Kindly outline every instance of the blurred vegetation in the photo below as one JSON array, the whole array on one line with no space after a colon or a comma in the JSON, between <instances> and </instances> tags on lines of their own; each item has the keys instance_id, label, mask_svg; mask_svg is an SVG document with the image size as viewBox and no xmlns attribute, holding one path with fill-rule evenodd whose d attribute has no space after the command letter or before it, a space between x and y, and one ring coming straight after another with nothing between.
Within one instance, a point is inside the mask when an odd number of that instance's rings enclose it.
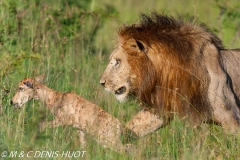
<instances>
[{"instance_id":1,"label":"blurred vegetation","mask_svg":"<svg viewBox=\"0 0 240 160\"><path fill-rule=\"evenodd\" d=\"M32 101L20 110L13 109L10 102L18 83L22 78L46 73L46 85L59 91L73 91L101 106L111 114L118 118L124 124L139 110L137 102L133 100L123 104L117 102L113 96L103 91L99 83L99 78L106 66L110 54L116 41L116 31L122 23L135 23L138 19L139 13L149 13L153 10L170 15L182 14L184 16L195 16L202 22L206 23L223 41L226 48L235 48L240 47L240 4L238 0L216 0L212 1L204 0L164 0L160 1L154 0L147 1L141 0L104 0L100 1L92 0L23 0L19 1L13 0L0 0L0 125L0 152L15 150L21 151L38 150L80 150L77 133L72 127L60 127L52 129L48 129L43 133L38 133L38 124L41 119L51 120L52 116L41 103ZM140 151L134 158L141 159L239 159L239 149L240 141L239 136L234 136L223 133L221 128L216 126L203 125L198 129L193 129L186 123L180 121L176 118L170 125L135 142ZM133 157L125 155L120 155L103 148L90 138L85 159L132 159Z\"/></svg>"}]
</instances>

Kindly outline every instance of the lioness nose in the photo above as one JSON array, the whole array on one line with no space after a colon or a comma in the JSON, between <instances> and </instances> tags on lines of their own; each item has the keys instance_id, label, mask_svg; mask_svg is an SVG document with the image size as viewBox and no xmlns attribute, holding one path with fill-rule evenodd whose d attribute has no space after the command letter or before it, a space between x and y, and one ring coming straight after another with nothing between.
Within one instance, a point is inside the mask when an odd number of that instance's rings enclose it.
<instances>
[{"instance_id":1,"label":"lioness nose","mask_svg":"<svg viewBox=\"0 0 240 160\"><path fill-rule=\"evenodd\" d=\"M13 101L11 99L10 104L13 105Z\"/></svg>"},{"instance_id":2,"label":"lioness nose","mask_svg":"<svg viewBox=\"0 0 240 160\"><path fill-rule=\"evenodd\" d=\"M104 80L100 80L100 83L104 88L105 86L106 81Z\"/></svg>"}]
</instances>

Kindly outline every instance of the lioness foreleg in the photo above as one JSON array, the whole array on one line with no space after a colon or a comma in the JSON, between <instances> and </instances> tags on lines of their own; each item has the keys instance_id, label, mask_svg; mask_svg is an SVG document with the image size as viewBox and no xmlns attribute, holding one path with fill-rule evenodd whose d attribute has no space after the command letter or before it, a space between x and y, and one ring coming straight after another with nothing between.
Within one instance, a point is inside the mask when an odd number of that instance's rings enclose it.
<instances>
[{"instance_id":1,"label":"lioness foreleg","mask_svg":"<svg viewBox=\"0 0 240 160\"><path fill-rule=\"evenodd\" d=\"M57 127L62 125L61 121L57 119L54 120L49 122L42 122L39 124L39 128L40 132L44 131L47 127L54 128L52 127Z\"/></svg>"},{"instance_id":2,"label":"lioness foreleg","mask_svg":"<svg viewBox=\"0 0 240 160\"><path fill-rule=\"evenodd\" d=\"M80 143L82 148L85 148L86 147L86 143L85 134L83 131L79 130L78 129L79 141Z\"/></svg>"}]
</instances>

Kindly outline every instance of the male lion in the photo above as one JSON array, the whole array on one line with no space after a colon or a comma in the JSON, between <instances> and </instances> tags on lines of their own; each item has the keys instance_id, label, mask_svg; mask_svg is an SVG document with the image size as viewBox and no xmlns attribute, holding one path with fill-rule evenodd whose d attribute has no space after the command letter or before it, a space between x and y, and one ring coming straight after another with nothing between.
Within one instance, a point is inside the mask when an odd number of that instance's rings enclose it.
<instances>
[{"instance_id":1,"label":"male lion","mask_svg":"<svg viewBox=\"0 0 240 160\"><path fill-rule=\"evenodd\" d=\"M142 14L140 24L125 25L120 28L118 32L118 44L116 48L112 53L110 57L110 61L100 80L101 85L107 90L113 92L118 100L124 101L129 94L136 96L145 108L132 119L126 126L133 130L140 137L154 131L170 122L176 113L181 118L187 117L190 123L197 125L202 122L211 123L213 122L221 126L226 130L235 133L238 131L240 120L239 108L240 90L240 50L225 50L220 39L202 24L197 24L193 19L185 21L182 17L175 18L155 13L150 16Z\"/></svg>"}]
</instances>

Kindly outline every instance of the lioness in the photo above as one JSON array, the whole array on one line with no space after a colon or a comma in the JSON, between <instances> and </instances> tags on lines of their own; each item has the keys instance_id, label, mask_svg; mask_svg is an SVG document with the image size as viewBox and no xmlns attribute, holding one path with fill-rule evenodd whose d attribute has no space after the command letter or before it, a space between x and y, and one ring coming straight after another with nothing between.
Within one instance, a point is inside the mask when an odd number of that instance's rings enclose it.
<instances>
[{"instance_id":1,"label":"lioness","mask_svg":"<svg viewBox=\"0 0 240 160\"><path fill-rule=\"evenodd\" d=\"M49 88L41 83L43 81L44 75L33 78L26 78L21 81L18 86L18 91L12 99L12 103L14 107L22 107L26 103L32 99L39 100L44 103L51 112L55 117L55 119L47 124L44 124L42 128L43 129L47 126L53 127L71 125L78 129L80 141L82 145L86 144L84 136L85 136L84 132L88 133L94 137L100 144L113 150L117 152L123 153L128 150L129 145L124 146L120 140L120 138L123 127L120 123L119 120L112 116L102 109L96 105L90 102L74 93L69 92L63 93L55 91Z\"/></svg>"}]
</instances>

